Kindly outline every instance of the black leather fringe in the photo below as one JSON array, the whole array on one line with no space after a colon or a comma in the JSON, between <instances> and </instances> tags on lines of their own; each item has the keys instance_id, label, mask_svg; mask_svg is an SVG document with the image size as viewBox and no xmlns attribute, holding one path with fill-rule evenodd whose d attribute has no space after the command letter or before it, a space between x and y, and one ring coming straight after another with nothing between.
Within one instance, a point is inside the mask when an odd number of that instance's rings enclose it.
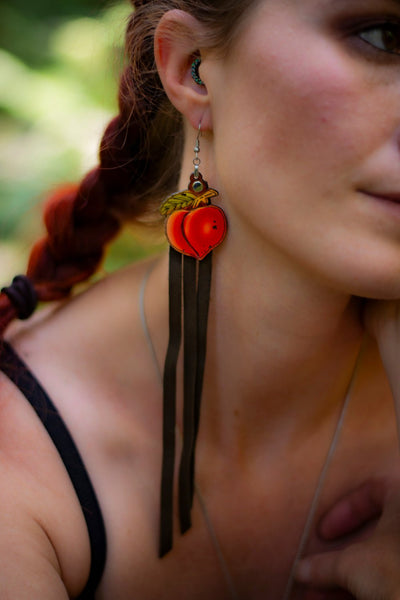
<instances>
[{"instance_id":1,"label":"black leather fringe","mask_svg":"<svg viewBox=\"0 0 400 600\"><path fill-rule=\"evenodd\" d=\"M169 323L170 327L169 342L164 371L163 436L163 451L160 524L160 545L159 552L160 558L172 548L173 538L173 505L175 446L176 401L176 371L182 334L182 295L183 297L183 329L184 349L183 366L184 372L183 443L179 474L179 516L181 533L187 531L191 525L191 509L193 504L195 464L195 448L200 418L200 408L205 362L208 314L210 295L212 263L212 252L201 261L183 255L170 247L169 295L170 306L169 311Z\"/></svg>"}]
</instances>

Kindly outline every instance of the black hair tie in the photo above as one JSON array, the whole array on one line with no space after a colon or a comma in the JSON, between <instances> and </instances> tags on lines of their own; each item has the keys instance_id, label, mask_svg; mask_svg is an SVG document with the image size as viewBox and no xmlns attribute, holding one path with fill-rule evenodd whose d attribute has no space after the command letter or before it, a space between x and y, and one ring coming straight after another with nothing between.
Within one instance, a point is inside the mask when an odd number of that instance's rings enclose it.
<instances>
[{"instance_id":1,"label":"black hair tie","mask_svg":"<svg viewBox=\"0 0 400 600\"><path fill-rule=\"evenodd\" d=\"M36 308L38 303L38 296L33 284L27 276L23 275L18 275L14 277L11 285L7 287L3 287L1 290L9 299L14 308L16 309L18 318L22 320L26 320L32 315Z\"/></svg>"}]
</instances>

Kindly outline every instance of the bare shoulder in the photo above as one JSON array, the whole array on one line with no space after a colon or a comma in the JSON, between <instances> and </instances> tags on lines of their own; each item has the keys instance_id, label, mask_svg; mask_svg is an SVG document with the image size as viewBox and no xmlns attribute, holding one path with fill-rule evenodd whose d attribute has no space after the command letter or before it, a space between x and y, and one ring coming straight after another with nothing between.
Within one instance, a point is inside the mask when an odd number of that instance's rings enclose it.
<instances>
[{"instance_id":1,"label":"bare shoulder","mask_svg":"<svg viewBox=\"0 0 400 600\"><path fill-rule=\"evenodd\" d=\"M147 545L150 556L156 556L158 493L161 447L162 390L142 327L140 311L140 297L145 290L145 309L153 318L149 324L156 341L162 323L167 322L167 277L156 273L162 266L159 259L152 259L107 277L82 294L50 310L46 309L29 323L10 330L8 339L53 401L77 446L98 498L106 527L108 551L105 579L109 589L116 589L115 573L119 573L122 555L130 558L127 573L132 573L137 557L142 556ZM83 519L82 512L67 475L55 448L43 432L43 426L10 383L4 380L10 396L16 398L27 428L32 430L30 446L35 448L35 457L44 456L46 468L36 467L41 503L49 503L54 516L50 524L57 556L62 555L64 562L62 572L70 573L70 588L86 580L90 561L86 528ZM64 516L57 515L57 495L63 496ZM54 481L54 489L40 488L40 481L47 479ZM21 444L21 427L15 429L15 440ZM27 459L25 469L29 472L33 468ZM164 349L162 345L158 349L161 362ZM53 457L54 465L46 459L47 454ZM72 517L77 521L74 529L70 524ZM72 514L67 522L65 509ZM14 442L8 437L11 450ZM53 476L58 468L62 472ZM134 530L136 536L127 535Z\"/></svg>"},{"instance_id":2,"label":"bare shoulder","mask_svg":"<svg viewBox=\"0 0 400 600\"><path fill-rule=\"evenodd\" d=\"M86 289L83 293L79 293L63 302L56 303L39 311L27 322L18 322L11 327L7 336L28 361L34 360L33 356L45 354L47 359L53 350L57 351L65 362L69 356L72 363L78 355L87 354L86 358L102 371L102 360L106 357L107 362L117 353L118 359L129 346L134 349L137 343L142 344L139 303L143 285L149 278L153 279L153 272L163 270L162 259L150 259L132 265L120 271L108 275ZM163 301L167 298L167 278L157 277L162 286L164 278L165 290L156 290L150 299L148 293L146 302Z\"/></svg>"},{"instance_id":3,"label":"bare shoulder","mask_svg":"<svg viewBox=\"0 0 400 600\"><path fill-rule=\"evenodd\" d=\"M0 597L57 599L66 598L75 594L84 586L88 573L90 558L89 546L83 518L64 467L52 443L33 410L22 395L4 375L0 374L0 568L2 574L0 585ZM65 529L65 522L71 525Z\"/></svg>"},{"instance_id":4,"label":"bare shoulder","mask_svg":"<svg viewBox=\"0 0 400 600\"><path fill-rule=\"evenodd\" d=\"M141 421L134 409L140 409L141 402L135 402L135 398L149 397L159 384L155 375L155 369L147 344L140 308L140 299L144 289L146 297L146 311L153 315L162 315L152 325L155 340L160 332L159 324L166 322L168 289L160 291L160 284L149 294L149 286L154 278L167 286L167 278L157 276L161 261L152 259L137 264L104 278L86 291L42 314L26 325L19 325L10 335L11 343L47 391L64 417L78 433L84 427L93 440L118 428L120 437L126 420L120 423L121 411L125 411L125 417L132 409L135 422L139 425ZM145 289L142 284L148 280L150 274L151 279ZM161 362L164 350L161 346L159 356Z\"/></svg>"}]
</instances>

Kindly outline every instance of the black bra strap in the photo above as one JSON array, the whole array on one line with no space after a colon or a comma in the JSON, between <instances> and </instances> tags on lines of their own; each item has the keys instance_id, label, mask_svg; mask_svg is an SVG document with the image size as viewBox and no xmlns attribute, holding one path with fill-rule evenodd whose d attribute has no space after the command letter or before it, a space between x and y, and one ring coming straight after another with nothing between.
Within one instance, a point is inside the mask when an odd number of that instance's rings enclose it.
<instances>
[{"instance_id":1,"label":"black bra strap","mask_svg":"<svg viewBox=\"0 0 400 600\"><path fill-rule=\"evenodd\" d=\"M79 452L68 430L56 408L47 394L23 362L7 342L1 342L0 351L0 370L16 385L32 406L49 434L63 461L70 477L83 511L89 534L91 550L91 567L88 581L78 600L91 600L102 576L104 570L106 558L106 533L103 519L96 495Z\"/></svg>"}]
</instances>

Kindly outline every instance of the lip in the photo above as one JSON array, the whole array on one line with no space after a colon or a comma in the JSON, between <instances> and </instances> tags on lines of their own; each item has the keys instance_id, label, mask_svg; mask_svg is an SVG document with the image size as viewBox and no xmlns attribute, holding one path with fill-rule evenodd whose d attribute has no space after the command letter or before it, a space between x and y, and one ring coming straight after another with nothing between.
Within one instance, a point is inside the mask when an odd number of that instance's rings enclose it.
<instances>
[{"instance_id":1,"label":"lip","mask_svg":"<svg viewBox=\"0 0 400 600\"><path fill-rule=\"evenodd\" d=\"M363 194L379 200L384 200L399 204L400 204L400 191L398 192L375 192L370 191L360 190Z\"/></svg>"},{"instance_id":2,"label":"lip","mask_svg":"<svg viewBox=\"0 0 400 600\"><path fill-rule=\"evenodd\" d=\"M391 190L392 191L364 190L359 189L359 192L362 200L360 208L362 214L368 214L376 226L394 228L397 236L398 234L400 223L400 192Z\"/></svg>"}]
</instances>

